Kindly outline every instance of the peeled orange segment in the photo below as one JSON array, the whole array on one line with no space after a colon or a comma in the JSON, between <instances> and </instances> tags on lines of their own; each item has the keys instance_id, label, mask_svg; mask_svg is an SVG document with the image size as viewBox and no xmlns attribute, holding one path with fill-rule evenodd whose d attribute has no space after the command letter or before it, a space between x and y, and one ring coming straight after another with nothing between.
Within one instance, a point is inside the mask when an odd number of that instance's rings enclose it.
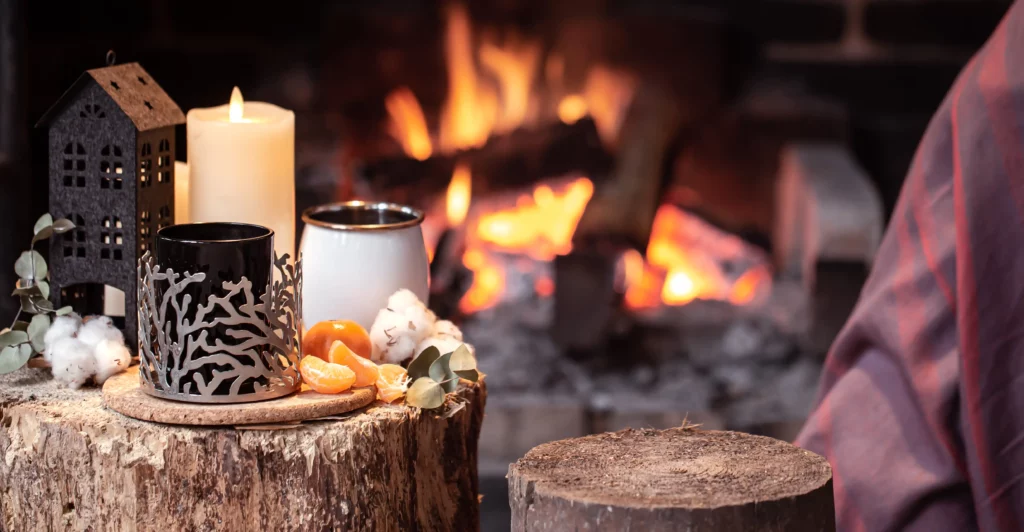
<instances>
[{"instance_id":1,"label":"peeled orange segment","mask_svg":"<svg viewBox=\"0 0 1024 532\"><path fill-rule=\"evenodd\" d=\"M346 366L354 372L356 376L355 386L359 387L372 385L376 383L379 375L379 371L377 366L374 362L355 353L343 341L335 341L331 347L327 359L330 363L343 365Z\"/></svg>"},{"instance_id":2,"label":"peeled orange segment","mask_svg":"<svg viewBox=\"0 0 1024 532\"><path fill-rule=\"evenodd\" d=\"M384 364L379 366L379 376L376 383L377 391L377 396L379 400L390 403L405 396L408 386L409 380L406 370L402 366L394 364Z\"/></svg>"},{"instance_id":3,"label":"peeled orange segment","mask_svg":"<svg viewBox=\"0 0 1024 532\"><path fill-rule=\"evenodd\" d=\"M305 356L300 360L299 371L304 382L310 386L315 392L326 394L336 394L350 389L356 381L356 374L347 366L325 362L319 358L311 356Z\"/></svg>"},{"instance_id":4,"label":"peeled orange segment","mask_svg":"<svg viewBox=\"0 0 1024 532\"><path fill-rule=\"evenodd\" d=\"M311 355L329 362L329 353L334 342L341 341L356 354L365 358L370 358L372 351L372 345L368 334L364 328L356 322L348 320L336 320L320 322L314 325L303 337L302 346L304 355Z\"/></svg>"}]
</instances>

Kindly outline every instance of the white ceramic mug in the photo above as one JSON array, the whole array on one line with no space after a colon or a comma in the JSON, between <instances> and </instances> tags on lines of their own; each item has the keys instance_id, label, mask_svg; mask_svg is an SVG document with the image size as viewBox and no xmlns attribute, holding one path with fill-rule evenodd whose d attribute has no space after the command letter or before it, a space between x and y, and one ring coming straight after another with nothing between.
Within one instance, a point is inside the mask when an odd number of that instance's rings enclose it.
<instances>
[{"instance_id":1,"label":"white ceramic mug","mask_svg":"<svg viewBox=\"0 0 1024 532\"><path fill-rule=\"evenodd\" d=\"M378 311L386 306L388 297L401 288L409 289L426 303L428 294L428 261L421 226L424 216L421 211L397 204L352 201L311 207L303 212L302 219L305 224L300 246L303 268L302 310L304 327L308 329L320 321L344 319L353 320L369 330Z\"/></svg>"}]
</instances>

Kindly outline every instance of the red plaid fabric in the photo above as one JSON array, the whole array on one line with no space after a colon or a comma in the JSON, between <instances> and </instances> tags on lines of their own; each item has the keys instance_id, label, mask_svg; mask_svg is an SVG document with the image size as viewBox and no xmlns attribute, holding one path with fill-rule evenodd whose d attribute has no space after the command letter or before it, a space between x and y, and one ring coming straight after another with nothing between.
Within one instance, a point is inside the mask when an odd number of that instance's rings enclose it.
<instances>
[{"instance_id":1,"label":"red plaid fabric","mask_svg":"<svg viewBox=\"0 0 1024 532\"><path fill-rule=\"evenodd\" d=\"M828 355L819 401L796 443L827 457L833 467L838 528L845 531L880 530L1024 530L1024 218L1024 7L1015 3L983 49L965 67L930 124L916 154L872 272L855 310Z\"/></svg>"}]
</instances>

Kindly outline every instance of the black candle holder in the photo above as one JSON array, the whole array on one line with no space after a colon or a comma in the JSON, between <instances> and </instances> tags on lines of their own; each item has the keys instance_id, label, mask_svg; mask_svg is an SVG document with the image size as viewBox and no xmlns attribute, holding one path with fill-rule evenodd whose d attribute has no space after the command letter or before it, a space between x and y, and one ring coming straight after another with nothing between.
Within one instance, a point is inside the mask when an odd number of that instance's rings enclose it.
<instances>
[{"instance_id":1,"label":"black candle holder","mask_svg":"<svg viewBox=\"0 0 1024 532\"><path fill-rule=\"evenodd\" d=\"M140 380L143 391L161 398L200 403L236 403L278 398L298 390L301 384L297 369L301 339L301 259L288 265L288 254L278 258L273 250L273 231L261 226L237 223L199 223L168 226L157 233L155 262L148 253L140 260L138 272Z\"/></svg>"}]
</instances>

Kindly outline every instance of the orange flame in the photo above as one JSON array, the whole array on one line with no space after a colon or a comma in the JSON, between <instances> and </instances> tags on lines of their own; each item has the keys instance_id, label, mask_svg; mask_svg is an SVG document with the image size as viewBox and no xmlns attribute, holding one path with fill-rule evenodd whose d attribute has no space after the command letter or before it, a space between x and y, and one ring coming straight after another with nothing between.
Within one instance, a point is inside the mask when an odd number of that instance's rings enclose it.
<instances>
[{"instance_id":1,"label":"orange flame","mask_svg":"<svg viewBox=\"0 0 1024 532\"><path fill-rule=\"evenodd\" d=\"M455 169L447 191L446 208L447 219L450 227L455 227L461 225L465 219L468 213L470 205L472 181L469 167L460 162Z\"/></svg>"},{"instance_id":2,"label":"orange flame","mask_svg":"<svg viewBox=\"0 0 1024 532\"><path fill-rule=\"evenodd\" d=\"M473 283L459 303L461 312L470 313L486 309L498 303L505 290L506 273L504 263L495 259L493 253L502 253L526 255L535 260L550 261L557 255L571 252L573 234L593 191L593 184L588 178L579 178L555 189L548 185L538 185L532 195L520 197L515 205L480 214L475 221L468 224L467 250L463 256L463 264L474 273ZM549 277L539 276L533 288L540 296L550 296L554 291L554 281Z\"/></svg>"},{"instance_id":3,"label":"orange flame","mask_svg":"<svg viewBox=\"0 0 1024 532\"><path fill-rule=\"evenodd\" d=\"M613 144L616 140L627 110L632 101L636 86L636 82L632 77L620 72L615 71L601 65L597 65L588 72L583 94L589 113L593 118L600 137L605 144Z\"/></svg>"},{"instance_id":4,"label":"orange flame","mask_svg":"<svg viewBox=\"0 0 1024 532\"><path fill-rule=\"evenodd\" d=\"M474 47L474 31L465 6L453 3L447 10L444 49L449 90L442 112L437 138L438 150L447 153L483 146L494 132L504 133L533 122L539 109L540 95L534 90L539 71L543 68L550 90L561 94L565 67L564 59L556 53L544 58L539 41L523 38L509 32L499 45L497 39L484 36L478 47ZM563 97L555 110L559 119L570 125L586 115L592 116L603 143L613 145L635 89L635 80L627 74L598 65L589 71L582 92ZM434 150L421 106L409 88L401 87L387 96L385 103L390 118L389 131L409 156L422 160L430 157Z\"/></svg>"},{"instance_id":5,"label":"orange flame","mask_svg":"<svg viewBox=\"0 0 1024 532\"><path fill-rule=\"evenodd\" d=\"M402 146L406 154L418 160L425 160L431 156L433 150L426 123L422 110L415 96L409 88L401 87L391 92L386 98L385 105L390 118L389 125L389 132Z\"/></svg>"},{"instance_id":6,"label":"orange flame","mask_svg":"<svg viewBox=\"0 0 1024 532\"><path fill-rule=\"evenodd\" d=\"M533 82L538 68L541 50L538 43L530 41L521 41L513 36L503 48L491 43L483 43L479 53L481 63L490 71L498 82L501 99L500 113L496 121L495 130L500 133L510 131L525 124L532 106L531 97Z\"/></svg>"},{"instance_id":7,"label":"orange flame","mask_svg":"<svg viewBox=\"0 0 1024 532\"><path fill-rule=\"evenodd\" d=\"M464 6L456 4L448 9L445 43L445 52L448 70L449 93L442 119L440 142L443 149L449 151L471 148L484 145L492 129L497 115L498 103L496 93L489 87L483 86L479 81L473 56L472 31L468 15Z\"/></svg>"},{"instance_id":8,"label":"orange flame","mask_svg":"<svg viewBox=\"0 0 1024 532\"><path fill-rule=\"evenodd\" d=\"M556 255L568 253L571 249L571 240L582 214L593 193L593 185L588 178L579 178L568 185L562 193L556 194L548 185L540 185L535 188L532 198L522 198L516 208L481 214L476 227L476 236L481 240L508 251L525 254L537 260L551 260Z\"/></svg>"},{"instance_id":9,"label":"orange flame","mask_svg":"<svg viewBox=\"0 0 1024 532\"><path fill-rule=\"evenodd\" d=\"M575 123L588 114L588 108L586 100L582 96L573 94L565 97L560 101L557 110L557 114L562 122L570 125Z\"/></svg>"},{"instance_id":10,"label":"orange flame","mask_svg":"<svg viewBox=\"0 0 1024 532\"><path fill-rule=\"evenodd\" d=\"M710 253L715 252L727 256L741 252L739 239L733 235L701 238L703 234L714 230L706 227L694 217L671 205L664 205L658 209L653 225L642 275L627 276L626 303L630 308L654 308L662 304L675 306L687 304L697 298L725 300L737 305L746 305L755 301L757 297L771 282L771 276L765 266L757 266L745 272L735 282L727 279L717 261Z\"/></svg>"}]
</instances>

